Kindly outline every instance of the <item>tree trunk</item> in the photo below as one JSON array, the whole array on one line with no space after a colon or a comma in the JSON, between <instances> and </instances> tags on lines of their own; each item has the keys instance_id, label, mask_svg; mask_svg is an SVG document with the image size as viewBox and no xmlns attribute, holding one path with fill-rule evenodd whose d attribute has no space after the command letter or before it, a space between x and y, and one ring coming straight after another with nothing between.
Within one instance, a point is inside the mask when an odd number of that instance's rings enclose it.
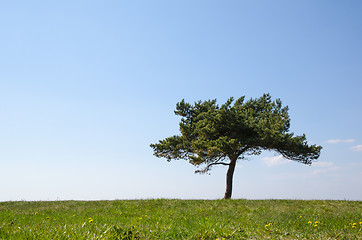
<instances>
[{"instance_id":1,"label":"tree trunk","mask_svg":"<svg viewBox=\"0 0 362 240\"><path fill-rule=\"evenodd\" d=\"M228 157L230 158L230 162L226 177L226 193L225 191L224 199L230 199L232 194L232 190L233 176L236 164L237 158L238 157L231 157L233 158Z\"/></svg>"}]
</instances>

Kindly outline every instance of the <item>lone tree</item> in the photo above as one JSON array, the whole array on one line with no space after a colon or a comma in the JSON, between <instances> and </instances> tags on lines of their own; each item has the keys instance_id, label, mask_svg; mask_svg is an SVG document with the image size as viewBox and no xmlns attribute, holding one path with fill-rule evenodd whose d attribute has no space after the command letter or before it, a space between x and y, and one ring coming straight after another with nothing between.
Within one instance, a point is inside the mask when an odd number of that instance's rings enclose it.
<instances>
[{"instance_id":1,"label":"lone tree","mask_svg":"<svg viewBox=\"0 0 362 240\"><path fill-rule=\"evenodd\" d=\"M216 104L216 100L200 101L194 103L194 105L187 103L183 100L176 105L175 114L182 117L180 124L181 135L175 135L150 145L154 151L154 155L158 157L165 157L169 162L172 159L183 159L200 168L194 173L207 173L215 165L224 165L228 166L226 178L226 191L223 199L231 199L233 176L237 160L245 158L248 155L259 155L262 150L272 150L277 152L287 159L299 162L304 164L311 165L312 161L318 158L322 147L314 145L308 145L304 134L296 137L293 133L289 133L290 121L288 111L288 107L283 107L280 99L272 100L270 94L264 94L262 97L246 101L244 96L236 100L230 98L220 107Z\"/></svg>"}]
</instances>

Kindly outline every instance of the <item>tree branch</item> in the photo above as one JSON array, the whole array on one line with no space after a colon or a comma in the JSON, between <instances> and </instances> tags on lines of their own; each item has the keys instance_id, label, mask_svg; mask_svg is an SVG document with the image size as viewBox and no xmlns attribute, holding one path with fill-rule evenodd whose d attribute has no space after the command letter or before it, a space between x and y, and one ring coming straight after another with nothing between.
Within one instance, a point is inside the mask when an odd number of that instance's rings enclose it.
<instances>
[{"instance_id":1,"label":"tree branch","mask_svg":"<svg viewBox=\"0 0 362 240\"><path fill-rule=\"evenodd\" d=\"M200 170L196 170L195 173L205 173L209 171L211 166L216 165L223 165L227 166L231 164L228 163L220 162L213 162L215 163L211 163L207 165L204 169Z\"/></svg>"},{"instance_id":2,"label":"tree branch","mask_svg":"<svg viewBox=\"0 0 362 240\"><path fill-rule=\"evenodd\" d=\"M238 151L237 153L238 157L248 150L249 150L250 146L245 146L245 147Z\"/></svg>"},{"instance_id":3,"label":"tree branch","mask_svg":"<svg viewBox=\"0 0 362 240\"><path fill-rule=\"evenodd\" d=\"M208 168L212 166L213 165L228 165L226 166L231 165L229 163L219 162L214 162L216 163L212 163L207 166Z\"/></svg>"}]
</instances>

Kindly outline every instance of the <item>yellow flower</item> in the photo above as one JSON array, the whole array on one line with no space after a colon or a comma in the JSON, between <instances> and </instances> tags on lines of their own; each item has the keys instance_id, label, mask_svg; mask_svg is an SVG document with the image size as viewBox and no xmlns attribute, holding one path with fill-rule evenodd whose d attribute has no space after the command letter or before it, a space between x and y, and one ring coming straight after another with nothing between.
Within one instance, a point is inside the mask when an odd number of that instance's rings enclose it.
<instances>
[{"instance_id":1,"label":"yellow flower","mask_svg":"<svg viewBox=\"0 0 362 240\"><path fill-rule=\"evenodd\" d=\"M360 222L358 223L362 225L362 222Z\"/></svg>"},{"instance_id":2,"label":"yellow flower","mask_svg":"<svg viewBox=\"0 0 362 240\"><path fill-rule=\"evenodd\" d=\"M308 221L308 224L312 224L312 222L310 221Z\"/></svg>"},{"instance_id":3,"label":"yellow flower","mask_svg":"<svg viewBox=\"0 0 362 240\"><path fill-rule=\"evenodd\" d=\"M317 227L319 225L315 224L314 227Z\"/></svg>"},{"instance_id":4,"label":"yellow flower","mask_svg":"<svg viewBox=\"0 0 362 240\"><path fill-rule=\"evenodd\" d=\"M318 224L320 222L316 221L315 220L315 224Z\"/></svg>"},{"instance_id":5,"label":"yellow flower","mask_svg":"<svg viewBox=\"0 0 362 240\"><path fill-rule=\"evenodd\" d=\"M299 216L299 218L302 218L302 216Z\"/></svg>"},{"instance_id":6,"label":"yellow flower","mask_svg":"<svg viewBox=\"0 0 362 240\"><path fill-rule=\"evenodd\" d=\"M266 224L265 227L268 227L272 225L272 223L268 223L270 224Z\"/></svg>"},{"instance_id":7,"label":"yellow flower","mask_svg":"<svg viewBox=\"0 0 362 240\"><path fill-rule=\"evenodd\" d=\"M90 223L92 223L94 220L91 218L89 218L88 221Z\"/></svg>"}]
</instances>

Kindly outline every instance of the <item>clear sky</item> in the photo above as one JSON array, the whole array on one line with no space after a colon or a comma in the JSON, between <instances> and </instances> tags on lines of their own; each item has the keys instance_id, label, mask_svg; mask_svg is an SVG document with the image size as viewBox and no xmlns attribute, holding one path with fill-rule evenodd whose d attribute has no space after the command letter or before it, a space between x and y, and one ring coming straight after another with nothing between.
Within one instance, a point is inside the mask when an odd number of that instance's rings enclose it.
<instances>
[{"instance_id":1,"label":"clear sky","mask_svg":"<svg viewBox=\"0 0 362 240\"><path fill-rule=\"evenodd\" d=\"M210 175L194 175L195 168L186 161L167 161L153 156L149 144L178 133L179 118L173 114L176 103L182 99L191 102L216 98L220 104L230 97L259 97L264 93L269 93L290 107L291 131L299 135L305 133L309 143L323 145L321 156L311 167L286 160L271 152L239 162L234 177L233 198L262 199L276 198L299 199L337 199L362 200L362 13L362 1L307 0L289 1L213 1L208 0L158 1L139 0L133 1L0 1L0 201L19 200L79 200L156 198L211 199L223 198L226 168L222 166L213 168Z\"/></svg>"}]
</instances>

